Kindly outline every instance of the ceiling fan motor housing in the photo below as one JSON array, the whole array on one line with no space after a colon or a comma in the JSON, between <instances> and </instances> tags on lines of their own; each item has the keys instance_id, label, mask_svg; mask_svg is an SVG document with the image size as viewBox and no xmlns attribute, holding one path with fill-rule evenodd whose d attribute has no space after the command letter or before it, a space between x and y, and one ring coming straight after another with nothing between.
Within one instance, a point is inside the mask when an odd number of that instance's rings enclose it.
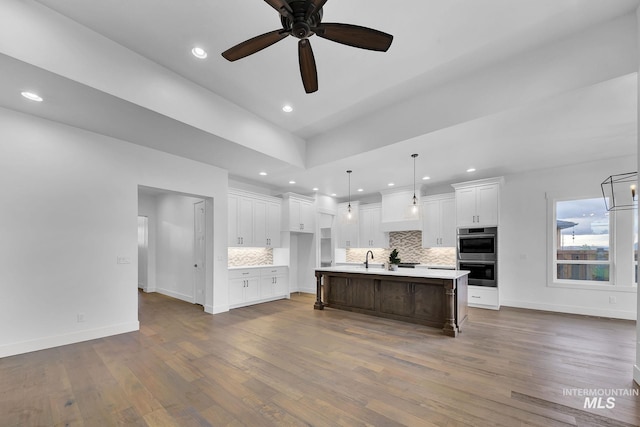
<instances>
[{"instance_id":1,"label":"ceiling fan motor housing","mask_svg":"<svg viewBox=\"0 0 640 427\"><path fill-rule=\"evenodd\" d=\"M315 33L311 29L315 27L321 22L322 16L322 8L313 12L308 19L304 19L307 13L307 0L287 0L293 11L293 20L287 16L281 16L282 27L293 36L300 39L306 39Z\"/></svg>"}]
</instances>

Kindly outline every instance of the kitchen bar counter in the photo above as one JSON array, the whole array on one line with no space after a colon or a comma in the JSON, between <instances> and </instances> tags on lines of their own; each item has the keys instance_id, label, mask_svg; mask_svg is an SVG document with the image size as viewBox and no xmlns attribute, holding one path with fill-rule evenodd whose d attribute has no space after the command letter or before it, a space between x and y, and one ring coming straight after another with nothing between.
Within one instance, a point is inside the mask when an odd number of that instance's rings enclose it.
<instances>
[{"instance_id":1,"label":"kitchen bar counter","mask_svg":"<svg viewBox=\"0 0 640 427\"><path fill-rule=\"evenodd\" d=\"M391 271L379 268L371 268L342 266L316 269L317 297L314 308L320 310L326 307L339 309L441 328L444 334L455 337L461 331L461 327L467 318L467 281L468 271L416 269L407 268Z\"/></svg>"}]
</instances>

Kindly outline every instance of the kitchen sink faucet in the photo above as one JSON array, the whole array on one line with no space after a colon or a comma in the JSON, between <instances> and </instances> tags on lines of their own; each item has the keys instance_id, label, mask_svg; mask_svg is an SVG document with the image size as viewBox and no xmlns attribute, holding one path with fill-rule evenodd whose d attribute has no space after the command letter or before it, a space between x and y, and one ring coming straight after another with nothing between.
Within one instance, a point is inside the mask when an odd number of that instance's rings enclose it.
<instances>
[{"instance_id":1,"label":"kitchen sink faucet","mask_svg":"<svg viewBox=\"0 0 640 427\"><path fill-rule=\"evenodd\" d=\"M370 250L368 250L366 254L365 264L365 268L368 269L369 265L368 262L369 258L369 254L371 254L371 258L373 261L374 257L373 252Z\"/></svg>"}]
</instances>

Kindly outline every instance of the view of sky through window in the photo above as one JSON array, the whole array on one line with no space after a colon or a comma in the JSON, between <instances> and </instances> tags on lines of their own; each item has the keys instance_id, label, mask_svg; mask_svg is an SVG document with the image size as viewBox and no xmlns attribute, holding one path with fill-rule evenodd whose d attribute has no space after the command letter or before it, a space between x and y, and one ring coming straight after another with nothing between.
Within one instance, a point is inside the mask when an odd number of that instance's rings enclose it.
<instances>
[{"instance_id":1,"label":"view of sky through window","mask_svg":"<svg viewBox=\"0 0 640 427\"><path fill-rule=\"evenodd\" d=\"M567 249L573 248L594 249L603 248L608 250L609 246L609 213L606 209L602 198L594 198L592 199L583 199L567 201L558 201L556 207L556 217L560 231L560 241L558 241L558 248Z\"/></svg>"}]
</instances>

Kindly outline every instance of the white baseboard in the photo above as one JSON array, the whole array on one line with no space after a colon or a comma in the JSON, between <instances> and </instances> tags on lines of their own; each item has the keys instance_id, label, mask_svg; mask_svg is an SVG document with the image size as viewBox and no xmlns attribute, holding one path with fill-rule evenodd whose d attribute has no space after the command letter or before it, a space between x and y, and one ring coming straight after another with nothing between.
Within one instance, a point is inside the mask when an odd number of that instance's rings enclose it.
<instances>
[{"instance_id":1,"label":"white baseboard","mask_svg":"<svg viewBox=\"0 0 640 427\"><path fill-rule=\"evenodd\" d=\"M177 292L165 289L160 289L160 288L155 291L158 293L174 298L187 302L195 304L195 300L193 296L184 294Z\"/></svg>"},{"instance_id":2,"label":"white baseboard","mask_svg":"<svg viewBox=\"0 0 640 427\"><path fill-rule=\"evenodd\" d=\"M221 305L217 306L213 306L211 307L211 311L205 310L206 311L209 313L213 314L217 314L227 312L230 310L229 305ZM208 305L207 308L209 307Z\"/></svg>"},{"instance_id":3,"label":"white baseboard","mask_svg":"<svg viewBox=\"0 0 640 427\"><path fill-rule=\"evenodd\" d=\"M134 322L124 323L105 327L46 337L0 346L0 358L42 350L76 343L131 332L138 331L140 327L139 322Z\"/></svg>"},{"instance_id":4,"label":"white baseboard","mask_svg":"<svg viewBox=\"0 0 640 427\"><path fill-rule=\"evenodd\" d=\"M297 292L309 294L316 294L317 292L317 290L315 286L312 288L298 288L297 290L293 291L292 292L292 293Z\"/></svg>"},{"instance_id":5,"label":"white baseboard","mask_svg":"<svg viewBox=\"0 0 640 427\"><path fill-rule=\"evenodd\" d=\"M637 320L637 313L629 311L616 310L593 308L576 306L560 305L509 300L501 299L500 302L502 306L548 311L572 314L584 315L618 319L629 320Z\"/></svg>"}]
</instances>

